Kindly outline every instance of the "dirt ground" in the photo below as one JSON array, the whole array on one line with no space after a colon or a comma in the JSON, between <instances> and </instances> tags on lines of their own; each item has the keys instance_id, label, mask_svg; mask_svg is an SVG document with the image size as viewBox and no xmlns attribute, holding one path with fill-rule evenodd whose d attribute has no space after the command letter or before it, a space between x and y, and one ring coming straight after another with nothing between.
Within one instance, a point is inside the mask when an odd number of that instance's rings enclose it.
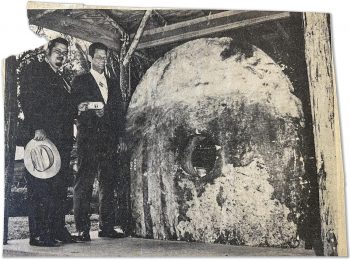
<instances>
[{"instance_id":1,"label":"dirt ground","mask_svg":"<svg viewBox=\"0 0 350 261\"><path fill-rule=\"evenodd\" d=\"M8 228L9 234L8 239L11 240L18 239L22 239L29 238L29 234L28 217L10 217L9 220L9 230ZM66 218L66 226L68 230L72 233L76 232L74 221L74 216L72 215L67 215ZM93 231L97 231L98 229L98 215L96 214L92 214L91 218L90 216L91 222L91 230Z\"/></svg>"}]
</instances>

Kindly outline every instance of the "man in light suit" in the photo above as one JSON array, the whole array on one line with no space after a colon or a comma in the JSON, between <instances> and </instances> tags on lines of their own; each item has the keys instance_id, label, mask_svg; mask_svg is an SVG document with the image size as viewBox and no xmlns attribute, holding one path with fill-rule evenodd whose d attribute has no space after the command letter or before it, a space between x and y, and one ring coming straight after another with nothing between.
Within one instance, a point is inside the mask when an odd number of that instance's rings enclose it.
<instances>
[{"instance_id":1,"label":"man in light suit","mask_svg":"<svg viewBox=\"0 0 350 261\"><path fill-rule=\"evenodd\" d=\"M76 77L73 82L72 91L72 96L79 114L78 119L77 151L78 153L78 170L75 183L73 200L75 221L79 238L83 241L90 241L90 234L89 236L90 225L89 214L94 180L97 175L99 183L99 236L113 238L124 237L124 234L118 233L114 230L115 221L114 200L114 192L117 183L123 183L124 178L122 174L118 169L117 158L119 153L125 151L126 147L122 137L124 129L124 109L122 105L122 98L118 79L109 79L104 72L107 59L107 47L101 43L93 43L89 48L89 60L91 63L91 68L90 72ZM99 109L89 109L88 102L99 102L103 104L103 108Z\"/></svg>"}]
</instances>

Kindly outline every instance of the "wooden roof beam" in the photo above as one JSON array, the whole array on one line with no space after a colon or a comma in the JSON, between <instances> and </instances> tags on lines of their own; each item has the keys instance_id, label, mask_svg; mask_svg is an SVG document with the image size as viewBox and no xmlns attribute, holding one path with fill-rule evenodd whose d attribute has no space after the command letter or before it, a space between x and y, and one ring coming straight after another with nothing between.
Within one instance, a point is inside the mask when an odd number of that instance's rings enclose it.
<instances>
[{"instance_id":1,"label":"wooden roof beam","mask_svg":"<svg viewBox=\"0 0 350 261\"><path fill-rule=\"evenodd\" d=\"M157 10L153 10L153 14L152 16L160 26L165 26L169 23L166 20Z\"/></svg>"},{"instance_id":2,"label":"wooden roof beam","mask_svg":"<svg viewBox=\"0 0 350 261\"><path fill-rule=\"evenodd\" d=\"M116 50L120 50L120 34L113 34L111 31L104 28L78 19L74 19L64 15L57 13L55 13L50 15L42 17L38 19L31 19L30 24L39 26L65 34L67 34L77 38L91 42L100 42L104 44L109 48Z\"/></svg>"},{"instance_id":3,"label":"wooden roof beam","mask_svg":"<svg viewBox=\"0 0 350 261\"><path fill-rule=\"evenodd\" d=\"M98 10L99 13L105 18L106 18L107 22L110 24L119 31L121 35L125 35L126 33L125 29L120 26L106 11L107 10Z\"/></svg>"},{"instance_id":4,"label":"wooden roof beam","mask_svg":"<svg viewBox=\"0 0 350 261\"><path fill-rule=\"evenodd\" d=\"M208 25L210 22L220 18L224 19L241 14L248 13L249 11L232 10L230 11L226 11L215 14L214 15L210 14L206 16L185 21L172 24L162 27L151 29L144 32L144 36L151 35L153 35L161 33L165 33L171 31L180 29L184 30L190 26L200 25L203 24Z\"/></svg>"},{"instance_id":5,"label":"wooden roof beam","mask_svg":"<svg viewBox=\"0 0 350 261\"><path fill-rule=\"evenodd\" d=\"M174 43L180 41L185 41L201 37L207 36L212 34L259 24L266 22L274 21L290 17L290 12L269 12L265 11L261 12L253 11L226 11L215 14L174 24L168 25L164 27L147 30L143 33L143 37L138 45L137 49L143 49Z\"/></svg>"},{"instance_id":6,"label":"wooden roof beam","mask_svg":"<svg viewBox=\"0 0 350 261\"><path fill-rule=\"evenodd\" d=\"M49 15L57 11L56 9L46 9L48 10L44 10L33 17L29 17L29 22L31 22L33 20L39 19L47 15Z\"/></svg>"}]
</instances>

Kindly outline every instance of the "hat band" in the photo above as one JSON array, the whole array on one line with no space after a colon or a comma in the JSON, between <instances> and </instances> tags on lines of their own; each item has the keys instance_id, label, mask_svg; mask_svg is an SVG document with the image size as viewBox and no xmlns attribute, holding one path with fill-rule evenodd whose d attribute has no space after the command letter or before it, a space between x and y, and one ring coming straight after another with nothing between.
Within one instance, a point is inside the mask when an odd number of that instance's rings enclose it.
<instances>
[{"instance_id":1,"label":"hat band","mask_svg":"<svg viewBox=\"0 0 350 261\"><path fill-rule=\"evenodd\" d=\"M33 165L33 166L37 171L42 172L46 171L48 169L52 166L54 161L54 157L53 153L50 148L44 145L37 147L31 150L30 154Z\"/></svg>"}]
</instances>

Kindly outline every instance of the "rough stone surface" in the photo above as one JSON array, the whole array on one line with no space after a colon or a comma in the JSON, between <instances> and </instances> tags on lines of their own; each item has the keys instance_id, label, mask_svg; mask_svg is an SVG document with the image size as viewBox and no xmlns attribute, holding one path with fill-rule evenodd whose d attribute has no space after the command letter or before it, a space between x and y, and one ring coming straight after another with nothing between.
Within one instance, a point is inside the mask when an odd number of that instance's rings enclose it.
<instances>
[{"instance_id":1,"label":"rough stone surface","mask_svg":"<svg viewBox=\"0 0 350 261\"><path fill-rule=\"evenodd\" d=\"M130 138L131 156L131 200L135 232L139 237L182 240L256 246L296 246L304 213L304 201L307 193L303 160L301 153L301 131L304 126L300 100L292 94L293 86L280 67L261 50L253 46L241 46L230 38L208 38L188 42L168 52L147 71L132 97L127 116L127 130ZM209 140L208 146L214 148L214 157L206 150L197 153L203 139Z\"/></svg>"}]
</instances>

